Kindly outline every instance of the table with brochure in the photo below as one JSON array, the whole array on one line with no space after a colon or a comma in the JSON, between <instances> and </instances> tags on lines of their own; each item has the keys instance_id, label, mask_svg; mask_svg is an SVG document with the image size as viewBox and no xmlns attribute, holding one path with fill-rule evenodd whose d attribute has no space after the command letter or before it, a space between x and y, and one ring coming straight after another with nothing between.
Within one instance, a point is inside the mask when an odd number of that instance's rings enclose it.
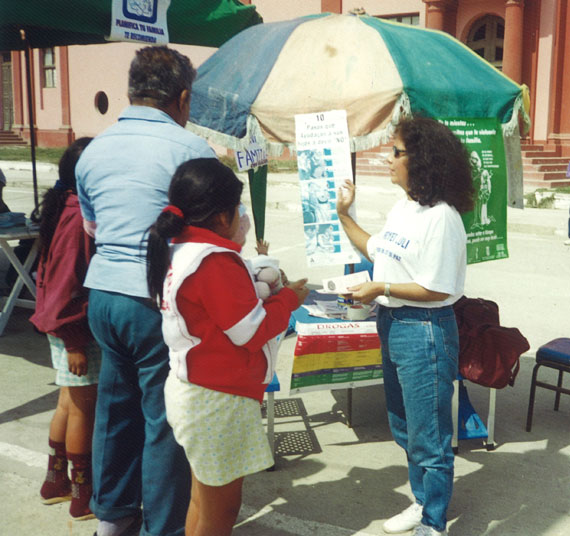
<instances>
[{"instance_id":1,"label":"table with brochure","mask_svg":"<svg viewBox=\"0 0 570 536\"><path fill-rule=\"evenodd\" d=\"M312 290L305 302L305 306L301 307L292 314L289 331L297 331L297 340L294 351L290 389L290 393L295 394L317 390L340 389L348 388L348 399L347 418L350 426L352 414L352 388L383 383L380 344L377 332L374 311L370 311L369 319L356 321L347 319L346 307L338 303L338 295L322 294ZM316 316L318 308L329 317Z\"/></svg>"},{"instance_id":2,"label":"table with brochure","mask_svg":"<svg viewBox=\"0 0 570 536\"><path fill-rule=\"evenodd\" d=\"M347 318L347 310L343 301L335 294L325 294L312 290L306 300L304 305L292 313L288 332L297 332L297 339L293 359L290 392L295 393L332 389L347 388L347 420L350 427L352 422L352 388L383 383L381 348L376 326L376 308L370 309L368 319L355 321ZM454 451L458 451L458 440L480 438L485 438L488 451L494 449L495 389L490 389L489 411L486 427L470 402L461 376L454 383L454 394L452 402L453 420L453 433L452 444Z\"/></svg>"}]
</instances>

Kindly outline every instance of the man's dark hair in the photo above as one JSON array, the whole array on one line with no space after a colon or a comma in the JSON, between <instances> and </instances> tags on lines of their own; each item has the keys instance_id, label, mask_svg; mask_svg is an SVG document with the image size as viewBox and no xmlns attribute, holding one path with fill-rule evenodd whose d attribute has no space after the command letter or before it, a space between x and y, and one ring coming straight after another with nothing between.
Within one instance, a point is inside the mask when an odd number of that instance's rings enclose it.
<instances>
[{"instance_id":1,"label":"man's dark hair","mask_svg":"<svg viewBox=\"0 0 570 536\"><path fill-rule=\"evenodd\" d=\"M130 101L147 98L154 99L159 107L166 107L186 89L190 92L196 72L188 58L176 51L165 46L150 46L138 50L130 65L128 94Z\"/></svg>"}]
</instances>

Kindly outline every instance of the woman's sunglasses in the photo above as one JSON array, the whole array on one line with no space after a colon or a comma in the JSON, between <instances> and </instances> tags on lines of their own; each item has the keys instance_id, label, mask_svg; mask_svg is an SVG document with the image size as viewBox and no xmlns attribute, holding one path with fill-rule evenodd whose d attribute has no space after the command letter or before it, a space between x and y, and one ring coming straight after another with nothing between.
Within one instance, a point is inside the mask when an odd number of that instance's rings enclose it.
<instances>
[{"instance_id":1,"label":"woman's sunglasses","mask_svg":"<svg viewBox=\"0 0 570 536\"><path fill-rule=\"evenodd\" d=\"M402 149L400 149L394 145L392 148L393 154L395 158L399 158L402 154L403 155L407 154L407 151Z\"/></svg>"}]
</instances>

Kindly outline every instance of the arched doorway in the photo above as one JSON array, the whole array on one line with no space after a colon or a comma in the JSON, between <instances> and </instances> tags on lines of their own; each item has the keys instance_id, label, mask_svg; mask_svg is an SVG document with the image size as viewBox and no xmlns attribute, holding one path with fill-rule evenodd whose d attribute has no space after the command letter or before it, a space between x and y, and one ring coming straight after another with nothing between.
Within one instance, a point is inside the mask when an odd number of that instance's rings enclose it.
<instances>
[{"instance_id":1,"label":"arched doorway","mask_svg":"<svg viewBox=\"0 0 570 536\"><path fill-rule=\"evenodd\" d=\"M504 32L505 26L504 18L492 15L487 15L474 22L468 34L467 45L478 54L498 69L502 70Z\"/></svg>"}]
</instances>

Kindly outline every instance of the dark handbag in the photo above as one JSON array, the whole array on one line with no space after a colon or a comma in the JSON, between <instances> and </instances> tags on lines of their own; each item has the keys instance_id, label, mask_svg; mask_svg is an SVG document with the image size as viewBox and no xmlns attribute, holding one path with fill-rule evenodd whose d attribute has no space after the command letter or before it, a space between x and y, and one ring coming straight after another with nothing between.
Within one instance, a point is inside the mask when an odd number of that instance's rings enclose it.
<instances>
[{"instance_id":1,"label":"dark handbag","mask_svg":"<svg viewBox=\"0 0 570 536\"><path fill-rule=\"evenodd\" d=\"M512 386L520 367L519 357L530 348L528 341L517 328L508 328L500 326L498 305L492 301L480 298L468 298L464 296L453 305L456 316L459 333L459 373L465 378L473 382L487 387L502 388L508 384Z\"/></svg>"}]
</instances>

